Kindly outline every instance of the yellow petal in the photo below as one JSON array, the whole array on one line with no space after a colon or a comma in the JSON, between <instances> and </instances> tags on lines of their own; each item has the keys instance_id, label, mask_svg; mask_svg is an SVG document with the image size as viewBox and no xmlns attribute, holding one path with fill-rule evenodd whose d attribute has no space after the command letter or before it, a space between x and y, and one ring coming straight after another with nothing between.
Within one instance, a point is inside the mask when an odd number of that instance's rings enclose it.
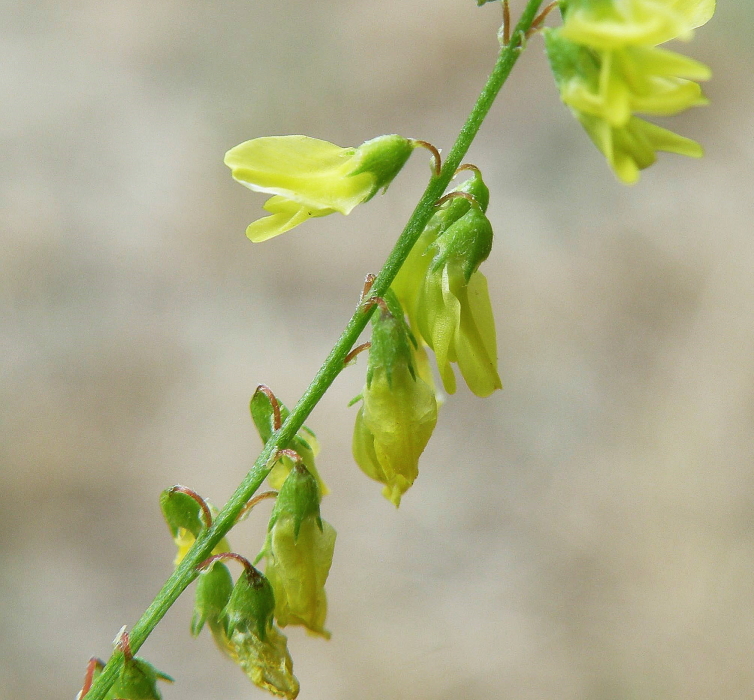
<instances>
[{"instance_id":1,"label":"yellow petal","mask_svg":"<svg viewBox=\"0 0 754 700\"><path fill-rule=\"evenodd\" d=\"M280 196L276 196L269 199L264 207L268 211L273 212L271 216L265 217L254 222L247 227L246 234L249 239L254 242L262 242L288 231L309 219L328 215L334 213L334 209L318 209L305 206Z\"/></svg>"}]
</instances>

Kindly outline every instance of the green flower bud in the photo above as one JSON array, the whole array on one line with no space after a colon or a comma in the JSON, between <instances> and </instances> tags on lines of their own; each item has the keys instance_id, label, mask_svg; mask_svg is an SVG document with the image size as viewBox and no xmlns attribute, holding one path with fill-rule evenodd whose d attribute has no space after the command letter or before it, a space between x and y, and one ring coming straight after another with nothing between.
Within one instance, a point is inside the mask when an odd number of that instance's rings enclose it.
<instances>
[{"instance_id":1,"label":"green flower bud","mask_svg":"<svg viewBox=\"0 0 754 700\"><path fill-rule=\"evenodd\" d=\"M384 485L383 494L398 507L402 496L413 483L418 474L418 460L429 440L437 420L437 404L433 386L422 378L422 369L415 361L414 340L404 321L402 309L394 295L389 293L385 298L388 308L377 312L372 316L373 330L366 384L362 396L363 404L357 415L352 445L355 461L366 474Z\"/></svg>"},{"instance_id":2,"label":"green flower bud","mask_svg":"<svg viewBox=\"0 0 754 700\"><path fill-rule=\"evenodd\" d=\"M319 445L315 435L308 427L304 426L285 447L297 453L308 470L316 479L322 496L327 495L329 490L322 480L318 473L315 462L315 458L319 451ZM265 392L258 389L253 396L250 403L250 410L253 421L263 443L267 442L275 430L274 421L274 411L270 398ZM267 478L270 485L273 489L280 490L292 468L293 462L289 457L283 456L273 467ZM280 420L284 423L290 413L286 406L279 401Z\"/></svg>"},{"instance_id":3,"label":"green flower bud","mask_svg":"<svg viewBox=\"0 0 754 700\"><path fill-rule=\"evenodd\" d=\"M230 572L226 566L220 562L214 561L211 566L200 573L198 578L195 595L194 611L191 622L191 634L196 637L201 631L205 623L209 623L213 636L217 637L217 634L227 635L226 621L223 617L223 613L229 601L233 587L233 582ZM220 646L224 647L224 643L218 642Z\"/></svg>"},{"instance_id":4,"label":"green flower bud","mask_svg":"<svg viewBox=\"0 0 754 700\"><path fill-rule=\"evenodd\" d=\"M366 142L357 148L341 148L329 142L298 135L286 136L264 137L245 142L227 152L224 161L231 169L233 178L250 189L275 195L263 206L272 215L252 223L247 229L247 236L254 242L264 241L291 229L309 218L323 216L336 212L348 215L355 206L372 198L379 189L386 189L405 163L416 145L414 141L395 135L382 136Z\"/></svg>"},{"instance_id":5,"label":"green flower bud","mask_svg":"<svg viewBox=\"0 0 754 700\"><path fill-rule=\"evenodd\" d=\"M467 282L483 261L489 256L492 247L493 233L491 224L480 208L473 206L464 215L450 226L429 248L436 252L430 266L430 272L435 273L452 260L460 261L464 276Z\"/></svg>"},{"instance_id":6,"label":"green flower bud","mask_svg":"<svg viewBox=\"0 0 754 700\"><path fill-rule=\"evenodd\" d=\"M202 505L203 501L199 496L193 497L182 491L175 489L183 487L176 487L162 492L160 496L160 506L164 517L177 548L177 553L173 566L177 566L181 562L201 532L206 526L203 518L212 517L213 510L211 505L205 503L206 513L203 513ZM228 540L224 538L212 549L212 555L230 551Z\"/></svg>"},{"instance_id":7,"label":"green flower bud","mask_svg":"<svg viewBox=\"0 0 754 700\"><path fill-rule=\"evenodd\" d=\"M268 631L272 626L275 603L273 590L267 578L253 567L245 569L236 581L222 615L227 621L227 627L231 634L237 630L243 633L251 633L264 642Z\"/></svg>"},{"instance_id":8,"label":"green flower bud","mask_svg":"<svg viewBox=\"0 0 754 700\"><path fill-rule=\"evenodd\" d=\"M118 677L108 693L107 698L127 700L161 700L161 694L157 687L157 680L173 682L171 677L161 672L143 658L139 657L133 657L124 659L124 664Z\"/></svg>"},{"instance_id":9,"label":"green flower bud","mask_svg":"<svg viewBox=\"0 0 754 700\"><path fill-rule=\"evenodd\" d=\"M321 498L318 485L314 477L303 464L294 464L276 499L268 525L268 530L271 530L279 518L284 517L291 518L294 524L294 533L297 538L303 521L309 518L313 518L321 530L320 510L319 506Z\"/></svg>"}]
</instances>

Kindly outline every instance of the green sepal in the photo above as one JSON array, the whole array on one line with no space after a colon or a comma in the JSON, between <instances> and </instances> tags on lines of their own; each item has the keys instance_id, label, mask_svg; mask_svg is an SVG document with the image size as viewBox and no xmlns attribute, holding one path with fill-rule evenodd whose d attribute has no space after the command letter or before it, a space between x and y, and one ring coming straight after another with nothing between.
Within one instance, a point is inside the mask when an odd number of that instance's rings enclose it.
<instances>
[{"instance_id":1,"label":"green sepal","mask_svg":"<svg viewBox=\"0 0 754 700\"><path fill-rule=\"evenodd\" d=\"M195 592L194 610L190 628L192 636L198 636L207 621L213 630L218 626L226 626L226 621L223 617L223 612L229 601L233 587L233 582L229 569L222 563L216 560L209 568L202 571L199 575Z\"/></svg>"},{"instance_id":2,"label":"green sepal","mask_svg":"<svg viewBox=\"0 0 754 700\"><path fill-rule=\"evenodd\" d=\"M460 259L464 277L467 282L483 261L487 259L492 247L493 233L491 224L484 213L479 207L471 206L467 212L444 232L430 247L436 251L430 267L433 272L437 272L452 259Z\"/></svg>"},{"instance_id":3,"label":"green sepal","mask_svg":"<svg viewBox=\"0 0 754 700\"><path fill-rule=\"evenodd\" d=\"M572 79L576 77L588 84L595 92L598 86L600 70L600 63L597 54L587 47L575 43L561 36L559 29L545 28L543 32L546 52L552 73L559 88L563 87Z\"/></svg>"},{"instance_id":4,"label":"green sepal","mask_svg":"<svg viewBox=\"0 0 754 700\"><path fill-rule=\"evenodd\" d=\"M406 323L403 310L396 295L391 289L383 297L387 310L380 308L372 315L372 326L373 326L366 379L367 388L370 386L375 372L381 370L386 372L388 384L392 385L393 368L400 363L407 366L412 377L416 377L413 365L413 350L417 345L416 340Z\"/></svg>"},{"instance_id":5,"label":"green sepal","mask_svg":"<svg viewBox=\"0 0 754 700\"><path fill-rule=\"evenodd\" d=\"M232 637L235 632L250 633L262 641L266 640L268 629L272 626L275 604L274 592L267 578L255 568L251 567L244 570L235 583L226 606L221 614L227 621L228 634Z\"/></svg>"},{"instance_id":6,"label":"green sepal","mask_svg":"<svg viewBox=\"0 0 754 700\"><path fill-rule=\"evenodd\" d=\"M294 520L294 538L298 538L302 522L308 518L314 518L321 532L323 526L320 515L320 506L321 496L319 487L315 478L303 464L295 462L277 497L269 520L268 531L271 531L277 520L282 517L289 516Z\"/></svg>"},{"instance_id":7,"label":"green sepal","mask_svg":"<svg viewBox=\"0 0 754 700\"><path fill-rule=\"evenodd\" d=\"M124 664L118 677L108 693L109 698L116 698L124 700L161 700L161 694L156 684L158 680L173 682L173 678L157 669L151 664L141 657L135 657L124 660Z\"/></svg>"},{"instance_id":8,"label":"green sepal","mask_svg":"<svg viewBox=\"0 0 754 700\"><path fill-rule=\"evenodd\" d=\"M367 141L357 148L354 155L358 162L357 166L348 176L354 176L364 173L368 173L374 177L374 183L371 192L363 201L368 201L381 189L385 190L404 166L416 146L414 142L396 134L384 135Z\"/></svg>"},{"instance_id":9,"label":"green sepal","mask_svg":"<svg viewBox=\"0 0 754 700\"><path fill-rule=\"evenodd\" d=\"M160 494L160 506L165 520L173 537L177 538L179 534L179 528L189 531L196 539L205 526L201 516L202 510L200 505L195 499L184 493L167 489Z\"/></svg>"}]
</instances>

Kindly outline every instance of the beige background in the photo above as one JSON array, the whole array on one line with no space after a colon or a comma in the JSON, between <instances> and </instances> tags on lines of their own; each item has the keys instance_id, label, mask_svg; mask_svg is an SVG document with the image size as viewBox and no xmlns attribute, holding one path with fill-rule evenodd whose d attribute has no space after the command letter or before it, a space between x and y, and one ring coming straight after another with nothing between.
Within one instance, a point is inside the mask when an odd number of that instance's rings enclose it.
<instances>
[{"instance_id":1,"label":"beige background","mask_svg":"<svg viewBox=\"0 0 754 700\"><path fill-rule=\"evenodd\" d=\"M260 449L246 407L256 383L265 381L290 405L300 395L355 305L364 273L376 271L427 180L426 156L416 155L388 193L345 217L322 218L264 246L250 244L243 232L265 201L233 183L221 159L226 148L259 135L303 133L351 146L384 132L428 139L447 151L495 57L499 7L462 0L216 0L4 0L1 19L0 352L0 699L73 698L90 655L106 656L119 626L133 623L170 571L174 550L156 503L160 490L180 481L222 505ZM715 69L707 91L714 104L668 122L708 148L702 162L664 155L633 189L619 184L558 100L538 38L532 41L470 154L490 182L496 246L484 268L494 297L504 391L481 401L462 388L445 406L416 484L397 513L352 463L349 442L355 409L345 407L363 383L364 361L346 371L308 423L321 438L320 469L332 490L322 510L340 533L329 587L331 643L289 631L302 699L521 700L746 699L754 695L754 450L754 304L752 5L728 1L688 51ZM142 652L177 680L165 699L265 697L204 638L189 638L189 597L173 609ZM230 537L235 549L252 556L260 545L268 506Z\"/></svg>"}]
</instances>

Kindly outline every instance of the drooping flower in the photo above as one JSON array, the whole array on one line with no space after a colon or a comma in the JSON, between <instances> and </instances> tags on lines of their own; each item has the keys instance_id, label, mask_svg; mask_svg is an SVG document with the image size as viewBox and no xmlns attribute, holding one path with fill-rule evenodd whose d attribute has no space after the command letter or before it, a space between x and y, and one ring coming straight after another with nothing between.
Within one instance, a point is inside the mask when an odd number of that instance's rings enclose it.
<instances>
[{"instance_id":1,"label":"drooping flower","mask_svg":"<svg viewBox=\"0 0 754 700\"><path fill-rule=\"evenodd\" d=\"M408 317L411 330L417 335L418 329L416 322L418 298L434 253L430 247L448 228L469 211L472 205L470 200L463 197L454 197L445 201L431 217L398 273L391 286ZM485 184L479 171L475 169L471 171L473 175L448 193L461 193L470 195L485 212L489 202L489 190Z\"/></svg>"},{"instance_id":2,"label":"drooping flower","mask_svg":"<svg viewBox=\"0 0 754 700\"><path fill-rule=\"evenodd\" d=\"M259 558L266 557L265 573L275 594L275 618L280 626L302 625L314 634L329 638L331 633L324 628L327 610L325 586L332 560L336 535L334 528L320 517L319 502L321 498L316 480L302 463L295 463L277 498L270 520L266 542Z\"/></svg>"},{"instance_id":3,"label":"drooping flower","mask_svg":"<svg viewBox=\"0 0 754 700\"><path fill-rule=\"evenodd\" d=\"M252 190L273 194L264 207L271 215L249 225L246 234L254 242L264 241L291 229L310 218L324 216L336 212L348 215L358 204L368 201L381 189L386 189L408 159L417 142L395 135L381 136L366 142L357 148L342 148L328 142L300 135L260 137L243 143L226 152L225 162L238 182Z\"/></svg>"},{"instance_id":4,"label":"drooping flower","mask_svg":"<svg viewBox=\"0 0 754 700\"><path fill-rule=\"evenodd\" d=\"M492 243L492 228L481 207L475 204L443 232L426 250L430 260L416 303L416 323L423 339L434 352L445 391L452 394L457 388L451 363L457 363L465 381L473 393L484 398L503 386L497 371L497 355L495 326L485 277L478 270L479 265L488 257Z\"/></svg>"},{"instance_id":5,"label":"drooping flower","mask_svg":"<svg viewBox=\"0 0 754 700\"><path fill-rule=\"evenodd\" d=\"M713 15L715 8L715 0L568 0L563 4L565 21L561 30L563 37L577 43L595 48L608 50L633 46L654 46L676 38L690 40L694 29L706 23Z\"/></svg>"},{"instance_id":6,"label":"drooping flower","mask_svg":"<svg viewBox=\"0 0 754 700\"><path fill-rule=\"evenodd\" d=\"M426 355L421 347L418 361L414 348L415 340L406 326L402 309L394 294L389 291L384 300L386 306L375 311L366 385L360 398L364 401L356 417L352 446L355 461L367 475L384 485L383 494L397 506L418 475L418 461L430 438L437 420L437 404L434 388L425 363Z\"/></svg>"}]
</instances>

